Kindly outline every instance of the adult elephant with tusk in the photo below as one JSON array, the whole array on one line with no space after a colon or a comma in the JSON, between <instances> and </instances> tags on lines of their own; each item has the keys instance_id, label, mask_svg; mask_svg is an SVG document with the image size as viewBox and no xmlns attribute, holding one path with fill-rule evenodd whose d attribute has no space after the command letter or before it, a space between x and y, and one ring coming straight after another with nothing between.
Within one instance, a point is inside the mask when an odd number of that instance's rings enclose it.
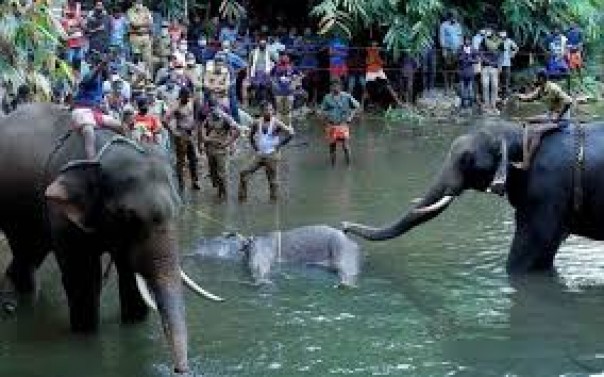
<instances>
[{"instance_id":1,"label":"adult elephant with tusk","mask_svg":"<svg viewBox=\"0 0 604 377\"><path fill-rule=\"evenodd\" d=\"M414 202L413 207L393 223L382 228L375 228L348 222L342 224L345 232L373 241L388 240L399 236L439 215L465 190L472 189L483 192L496 191L503 185L509 201L515 209L516 230L507 261L507 271L512 274L552 269L556 253L562 241L571 233L598 240L604 240L604 174L604 124L600 123L568 125L559 131L552 132L545 137L528 171L516 169L513 163L522 161L524 129L516 124L500 122L459 137L453 142L440 173L422 198Z\"/></svg>"},{"instance_id":2,"label":"adult elephant with tusk","mask_svg":"<svg viewBox=\"0 0 604 377\"><path fill-rule=\"evenodd\" d=\"M64 108L48 104L34 104L23 107L0 122L0 206L0 228L7 237L13 257L6 273L4 292L31 293L35 288L34 274L49 252L53 251L60 269L69 307L70 323L73 331L88 333L98 329L101 283L101 255L109 252L117 270L121 319L125 323L139 322L146 318L149 306L159 311L166 337L172 351L176 372L187 372L187 333L182 288L182 280L197 293L215 301L222 300L196 285L180 268L175 222L180 205L180 199L174 183L173 172L161 151L151 146L142 147L107 130L97 130L96 144L97 155L94 160L85 160L84 144L81 135L70 131L70 113Z\"/></svg>"}]
</instances>

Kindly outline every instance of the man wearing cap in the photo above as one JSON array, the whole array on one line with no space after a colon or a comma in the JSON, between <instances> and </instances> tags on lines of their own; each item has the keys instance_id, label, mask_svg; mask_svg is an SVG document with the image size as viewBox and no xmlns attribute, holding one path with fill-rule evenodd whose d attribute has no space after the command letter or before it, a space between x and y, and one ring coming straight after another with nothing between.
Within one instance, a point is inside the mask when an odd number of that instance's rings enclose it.
<instances>
[{"instance_id":1,"label":"man wearing cap","mask_svg":"<svg viewBox=\"0 0 604 377\"><path fill-rule=\"evenodd\" d=\"M148 66L152 66L152 44L150 35L153 23L153 21L151 13L147 7L143 5L143 0L136 0L133 6L127 12L130 29L130 41L132 49L139 50Z\"/></svg>"},{"instance_id":2,"label":"man wearing cap","mask_svg":"<svg viewBox=\"0 0 604 377\"><path fill-rule=\"evenodd\" d=\"M248 183L249 177L261 168L265 169L269 187L269 196L271 201L276 201L278 197L277 169L280 156L280 149L290 141L293 136L293 131L274 116L274 108L270 102L265 102L262 106L262 117L256 120L252 125L249 136L250 143L255 153L254 159L249 167L240 172L240 178L239 192L238 196L240 201L247 201L248 191Z\"/></svg>"},{"instance_id":3,"label":"man wearing cap","mask_svg":"<svg viewBox=\"0 0 604 377\"><path fill-rule=\"evenodd\" d=\"M321 111L323 116L327 123L326 132L329 145L329 149L331 165L335 167L337 143L341 143L347 165L351 164L349 143L350 135L349 126L360 107L359 102L350 94L341 90L341 82L338 78L331 81L331 91L325 96L321 105Z\"/></svg>"}]
</instances>

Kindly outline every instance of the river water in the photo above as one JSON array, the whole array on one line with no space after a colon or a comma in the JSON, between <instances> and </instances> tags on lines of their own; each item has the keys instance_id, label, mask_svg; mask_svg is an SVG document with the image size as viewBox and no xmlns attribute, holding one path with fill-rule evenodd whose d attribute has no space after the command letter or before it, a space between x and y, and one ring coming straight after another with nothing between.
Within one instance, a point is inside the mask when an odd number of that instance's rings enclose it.
<instances>
[{"instance_id":1,"label":"river water","mask_svg":"<svg viewBox=\"0 0 604 377\"><path fill-rule=\"evenodd\" d=\"M402 238L382 243L361 242L366 257L358 290L335 290L336 277L323 271L282 266L275 268L274 286L257 290L244 283L250 279L239 265L183 258L183 266L206 288L228 299L224 304L208 303L187 293L190 358L195 375L263 377L274 376L519 376L536 377L596 375L604 370L604 255L601 244L571 236L557 255L557 276L527 278L511 284L503 267L513 231L512 210L506 202L494 196L468 192L438 218ZM428 186L452 140L472 125L422 125L414 127L365 120L353 132L353 169L328 167L327 153L319 126L312 126L285 152L281 174L283 198L278 204L269 204L264 175L254 176L249 203L240 205L234 200L222 205L216 202L209 188L190 197L181 221L182 254L192 253L199 237L218 235L227 228L249 234L319 223L337 225L342 219L381 225L394 219ZM22 306L17 317L3 317L0 322L0 376L170 376L170 356L154 313L145 324L120 327L115 279L110 280L103 294L102 323L99 336L79 338L68 333L66 303L54 262L50 257L39 274L42 286L33 308Z\"/></svg>"}]
</instances>

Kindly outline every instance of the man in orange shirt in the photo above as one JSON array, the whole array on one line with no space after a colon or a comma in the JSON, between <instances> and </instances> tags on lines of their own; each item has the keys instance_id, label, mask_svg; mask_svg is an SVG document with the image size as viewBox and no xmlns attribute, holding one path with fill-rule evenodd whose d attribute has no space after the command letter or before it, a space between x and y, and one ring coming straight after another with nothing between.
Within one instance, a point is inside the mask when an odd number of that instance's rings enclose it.
<instances>
[{"instance_id":1,"label":"man in orange shirt","mask_svg":"<svg viewBox=\"0 0 604 377\"><path fill-rule=\"evenodd\" d=\"M139 142L154 143L152 144L162 145L161 135L162 131L162 125L160 119L155 115L149 113L149 100L145 97L140 97L137 101L138 113L134 118L131 133L133 139Z\"/></svg>"},{"instance_id":2,"label":"man in orange shirt","mask_svg":"<svg viewBox=\"0 0 604 377\"><path fill-rule=\"evenodd\" d=\"M377 42L373 41L370 47L367 47L366 66L366 89L370 99L375 103L379 103L379 95L384 87L388 91L395 103L402 107L404 106L391 86L384 71L384 62L380 55L380 48Z\"/></svg>"}]
</instances>

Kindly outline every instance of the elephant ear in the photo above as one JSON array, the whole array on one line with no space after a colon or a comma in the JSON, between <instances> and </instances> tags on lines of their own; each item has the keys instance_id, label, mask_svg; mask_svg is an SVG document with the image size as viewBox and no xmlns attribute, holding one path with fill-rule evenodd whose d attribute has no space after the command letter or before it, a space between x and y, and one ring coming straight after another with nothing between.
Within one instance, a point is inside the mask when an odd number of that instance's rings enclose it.
<instances>
[{"instance_id":1,"label":"elephant ear","mask_svg":"<svg viewBox=\"0 0 604 377\"><path fill-rule=\"evenodd\" d=\"M47 188L45 192L45 196L49 204L58 209L71 222L84 231L89 232L93 231L96 223L99 219L100 215L99 211L101 202L101 167L99 162L93 161L78 161L70 163L63 168L58 176Z\"/></svg>"}]
</instances>

